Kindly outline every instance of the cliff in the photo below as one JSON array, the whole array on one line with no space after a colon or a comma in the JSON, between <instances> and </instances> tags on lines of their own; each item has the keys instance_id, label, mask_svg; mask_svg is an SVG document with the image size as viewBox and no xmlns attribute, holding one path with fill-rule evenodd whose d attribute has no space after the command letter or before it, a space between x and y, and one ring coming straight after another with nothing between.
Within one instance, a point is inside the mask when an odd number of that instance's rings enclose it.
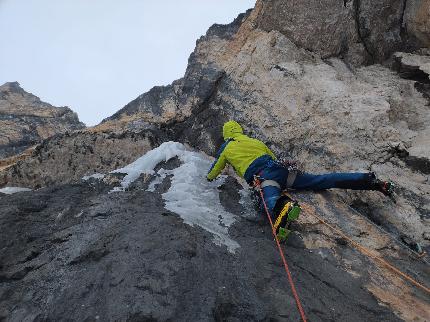
<instances>
[{"instance_id":1,"label":"cliff","mask_svg":"<svg viewBox=\"0 0 430 322\"><path fill-rule=\"evenodd\" d=\"M184 77L167 86L157 87L141 95L94 128L48 139L28 157L1 172L0 185L32 187L39 190L0 197L0 223L3 228L0 275L0 316L7 321L61 320L68 316L71 320L180 321L297 321L299 316L267 223L250 205L249 192L231 170L217 182L208 183L203 179L211 160L205 154L214 155L222 142L221 127L226 120L235 119L243 125L247 134L265 141L276 153L298 159L308 172L349 171L374 171L381 178L392 180L396 185L396 203L376 192L331 191L319 192L292 192L305 209L284 249L309 321L429 321L429 293L383 263L388 262L428 289L430 285L428 255L418 256L419 245L429 252L430 187L429 183L430 85L429 72L430 2L426 0L342 1L295 1L259 0L254 9L240 15L230 25L214 25L197 41ZM177 155L170 153L158 158L150 172L136 171L136 166L147 167L150 161L132 161L143 155L154 155L169 140L187 144L190 154ZM365 251L325 224L323 220L363 247Z\"/></svg>"},{"instance_id":2,"label":"cliff","mask_svg":"<svg viewBox=\"0 0 430 322\"><path fill-rule=\"evenodd\" d=\"M55 107L47 103L43 102L37 97L23 90L16 81L13 83L6 83L0 86L0 158L5 158L20 153L30 147L53 135L68 132L85 128L84 124L80 122L76 113L66 107Z\"/></svg>"}]
</instances>

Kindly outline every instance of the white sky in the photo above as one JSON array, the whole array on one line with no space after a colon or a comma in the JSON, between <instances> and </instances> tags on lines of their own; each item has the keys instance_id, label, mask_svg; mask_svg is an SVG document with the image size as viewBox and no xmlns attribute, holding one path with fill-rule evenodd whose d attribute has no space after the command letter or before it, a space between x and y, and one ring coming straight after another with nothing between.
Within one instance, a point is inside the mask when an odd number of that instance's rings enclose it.
<instances>
[{"instance_id":1,"label":"white sky","mask_svg":"<svg viewBox=\"0 0 430 322\"><path fill-rule=\"evenodd\" d=\"M25 90L39 96L42 100L57 106L68 106L78 113L80 119L88 125L95 125L121 108L126 104L155 85L166 85L183 76L189 55L194 49L196 40L214 23L228 24L240 13L254 6L256 0L54 0L0 0L0 85L8 81L18 81Z\"/></svg>"}]
</instances>

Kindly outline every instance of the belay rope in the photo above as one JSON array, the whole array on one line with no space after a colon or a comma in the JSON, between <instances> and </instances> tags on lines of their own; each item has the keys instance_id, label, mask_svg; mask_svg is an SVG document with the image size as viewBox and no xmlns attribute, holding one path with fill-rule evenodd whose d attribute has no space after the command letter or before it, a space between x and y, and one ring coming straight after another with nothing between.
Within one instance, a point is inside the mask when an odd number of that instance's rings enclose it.
<instances>
[{"instance_id":1,"label":"belay rope","mask_svg":"<svg viewBox=\"0 0 430 322\"><path fill-rule=\"evenodd\" d=\"M313 211L310 206L306 204L302 204L306 213L314 217L322 224L323 224L335 232L349 242L349 243L363 254L376 261L422 290L430 294L430 289L415 280L395 267L379 256L375 255L371 251L354 241L340 230L325 221ZM288 277L289 282L298 310L301 316L302 321L307 322L306 317L298 295L286 260L279 241L277 237L276 229L274 227L263 193L260 180L256 177L254 180L254 187L258 190L268 219L272 229L272 233L274 237ZM289 194L286 195L291 198Z\"/></svg>"},{"instance_id":2,"label":"belay rope","mask_svg":"<svg viewBox=\"0 0 430 322\"><path fill-rule=\"evenodd\" d=\"M301 207L307 214L312 216L318 220L318 222L326 226L335 232L343 238L364 255L372 259L381 264L404 279L408 281L412 284L421 289L430 295L430 289L418 282L414 279L401 271L381 257L374 254L368 249L364 247L345 234L341 230L326 222L321 217L317 215L315 210L312 210L312 207L306 203L301 202ZM290 198L293 197L288 193L284 193Z\"/></svg>"},{"instance_id":3,"label":"belay rope","mask_svg":"<svg viewBox=\"0 0 430 322\"><path fill-rule=\"evenodd\" d=\"M335 232L350 243L354 247L358 250L363 254L381 264L412 284L421 289L430 295L430 289L418 282L414 279L401 271L385 260L379 256L374 254L368 249L362 246L358 243L353 240L340 230L337 228L331 225L325 221L313 211L310 206L305 203L302 203L302 207L306 212L307 214L312 216L318 220L322 224L323 224Z\"/></svg>"},{"instance_id":4,"label":"belay rope","mask_svg":"<svg viewBox=\"0 0 430 322\"><path fill-rule=\"evenodd\" d=\"M258 190L267 216L269 220L270 226L271 224L272 233L275 239L280 255L284 265L285 270L287 274L289 283L300 315L303 322L307 321L304 311L296 290L295 285L286 260L279 241L277 237L277 234L275 229L269 212L266 204L261 186L261 182L255 177L254 184Z\"/></svg>"}]
</instances>

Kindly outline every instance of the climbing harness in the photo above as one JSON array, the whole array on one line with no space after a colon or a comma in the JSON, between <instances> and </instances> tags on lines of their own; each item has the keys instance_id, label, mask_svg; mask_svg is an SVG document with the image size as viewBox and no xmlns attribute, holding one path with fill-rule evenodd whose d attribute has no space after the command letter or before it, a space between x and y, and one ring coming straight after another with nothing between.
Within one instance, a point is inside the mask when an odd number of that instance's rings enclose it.
<instances>
[{"instance_id":1,"label":"climbing harness","mask_svg":"<svg viewBox=\"0 0 430 322\"><path fill-rule=\"evenodd\" d=\"M414 279L401 271L385 260L379 256L373 253L368 249L362 246L344 233L339 229L331 225L325 221L319 216L317 215L315 210L311 209L313 208L307 204L302 202L302 207L306 214L310 215L317 219L321 224L323 224L335 232L350 243L354 247L362 253L368 257L373 259L386 267L395 273L419 288L430 294L430 289L418 282Z\"/></svg>"},{"instance_id":2,"label":"climbing harness","mask_svg":"<svg viewBox=\"0 0 430 322\"><path fill-rule=\"evenodd\" d=\"M291 232L288 228L290 223L298 218L300 213L301 209L299 205L296 201L293 201L290 197L283 194L284 198L288 198L289 201L285 203L282 207L282 209L278 209L277 213L279 213L275 221L274 226L279 241L284 242L288 237ZM274 180L269 180L263 179L260 175L256 175L253 180L258 179L260 189L263 189L267 187L275 187L282 191L280 184ZM272 165L278 162L276 161L272 161ZM254 188L257 187L254 181ZM281 200L282 196L278 201ZM263 172L261 170L260 174Z\"/></svg>"},{"instance_id":3,"label":"climbing harness","mask_svg":"<svg viewBox=\"0 0 430 322\"><path fill-rule=\"evenodd\" d=\"M284 265L285 270L287 274L290 286L300 315L303 322L307 322L306 317L296 290L288 265L283 252L275 229L268 209L265 201L262 189L260 180L256 177L254 179L254 185L258 190L268 219L271 226L273 235L275 239L280 255Z\"/></svg>"},{"instance_id":4,"label":"climbing harness","mask_svg":"<svg viewBox=\"0 0 430 322\"><path fill-rule=\"evenodd\" d=\"M286 188L292 188L298 174L302 173L296 161L291 160L287 159L282 159L278 160L271 160L266 164L266 168L270 168L274 166L279 166L284 168L288 170L288 173L286 183Z\"/></svg>"},{"instance_id":5,"label":"climbing harness","mask_svg":"<svg viewBox=\"0 0 430 322\"><path fill-rule=\"evenodd\" d=\"M262 189L269 186L273 186L278 188L281 189L281 187L278 182L277 182L273 180L264 180L260 185L260 186Z\"/></svg>"}]
</instances>

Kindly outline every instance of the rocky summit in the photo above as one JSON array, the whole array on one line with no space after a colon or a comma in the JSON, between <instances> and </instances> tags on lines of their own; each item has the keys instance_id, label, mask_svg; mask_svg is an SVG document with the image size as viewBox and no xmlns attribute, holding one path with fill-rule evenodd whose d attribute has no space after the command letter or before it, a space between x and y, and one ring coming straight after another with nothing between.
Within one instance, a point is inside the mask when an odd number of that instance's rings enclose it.
<instances>
[{"instance_id":1,"label":"rocky summit","mask_svg":"<svg viewBox=\"0 0 430 322\"><path fill-rule=\"evenodd\" d=\"M304 209L283 249L304 312L308 321L430 321L430 84L430 0L342 0L296 1L258 0L254 8L238 16L230 25L214 25L197 42L183 78L144 93L97 126L48 138L0 173L0 206L0 321L300 321L300 314L268 223L263 214L252 206L252 190L228 168L216 182L206 182L205 175L222 141L221 125L230 118L240 122L248 135L261 139L278 155L300 160L303 170L317 174L332 171L370 171L396 184L394 200L373 191L332 190L319 192L290 191Z\"/></svg>"},{"instance_id":2,"label":"rocky summit","mask_svg":"<svg viewBox=\"0 0 430 322\"><path fill-rule=\"evenodd\" d=\"M66 107L56 107L42 101L37 97L23 90L17 82L11 82L0 85L0 159L13 156L39 143L43 140L56 134L68 132L85 128L84 124L80 122L76 113Z\"/></svg>"}]
</instances>

